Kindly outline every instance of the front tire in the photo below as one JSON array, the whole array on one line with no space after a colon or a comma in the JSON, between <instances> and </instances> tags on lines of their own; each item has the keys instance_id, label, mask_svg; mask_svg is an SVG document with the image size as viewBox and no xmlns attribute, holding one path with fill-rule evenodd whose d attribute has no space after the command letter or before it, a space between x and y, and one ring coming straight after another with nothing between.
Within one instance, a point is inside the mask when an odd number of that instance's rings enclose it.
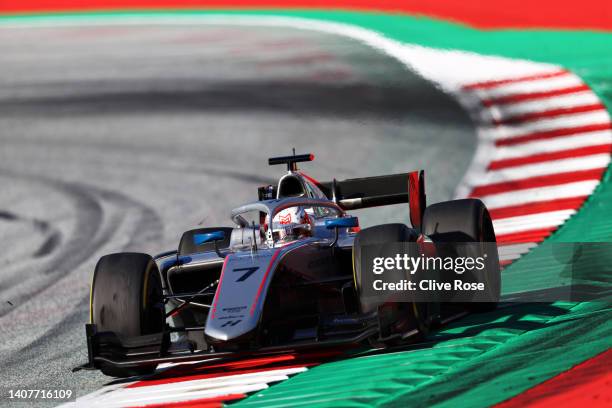
<instances>
[{"instance_id":1,"label":"front tire","mask_svg":"<svg viewBox=\"0 0 612 408\"><path fill-rule=\"evenodd\" d=\"M105 256L100 259L95 268L91 291L90 317L92 323L96 324L98 332L112 332L120 338L127 338L162 333L165 325L165 312L163 308L163 299L161 279L157 266L150 255L138 253L118 253ZM102 364L100 370L106 375L116 377L126 377L149 374L155 371L156 365L151 364L143 367L131 368L119 368Z\"/></svg>"},{"instance_id":2,"label":"front tire","mask_svg":"<svg viewBox=\"0 0 612 408\"><path fill-rule=\"evenodd\" d=\"M389 301L385 303L375 302L363 296L363 271L361 267L362 247L374 245L381 245L402 242L416 242L417 232L403 224L383 224L361 230L355 238L353 246L353 258L354 282L361 313L368 314L376 311L379 317L380 337L385 337L395 332L410 331L416 328L421 336L426 335L429 330L430 320L430 309L428 304L420 302L397 302ZM370 338L370 344L376 348L389 347L400 344L401 340L396 339L382 342L380 338Z\"/></svg>"}]
</instances>

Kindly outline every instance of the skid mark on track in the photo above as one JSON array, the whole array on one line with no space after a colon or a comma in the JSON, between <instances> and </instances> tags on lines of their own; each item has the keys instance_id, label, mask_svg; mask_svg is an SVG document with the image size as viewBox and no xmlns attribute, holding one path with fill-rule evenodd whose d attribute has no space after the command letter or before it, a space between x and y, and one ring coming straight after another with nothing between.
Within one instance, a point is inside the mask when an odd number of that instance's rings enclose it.
<instances>
[{"instance_id":1,"label":"skid mark on track","mask_svg":"<svg viewBox=\"0 0 612 408\"><path fill-rule=\"evenodd\" d=\"M15 174L0 170L0 174L11 177L15 181L19 180L32 185L34 190L38 184L62 193L74 205L76 222L73 235L70 236L53 257L35 276L36 286L32 285L30 290L15 300L17 304L32 298L47 288L51 284L67 275L88 259L101 247L110 241L118 227L124 220L124 216L121 211L114 214L104 214L103 202L110 203L118 208L125 209L131 208L136 209L139 218L126 249L132 250L140 244L160 239L162 224L155 212L146 206L120 193L104 190L78 183L68 183L39 176L27 176ZM0 310L0 319L5 315Z\"/></svg>"},{"instance_id":2,"label":"skid mark on track","mask_svg":"<svg viewBox=\"0 0 612 408\"><path fill-rule=\"evenodd\" d=\"M0 170L2 176L11 178L15 182L27 183L34 190L41 188L51 188L65 197L72 205L74 209L75 223L74 232L56 252L52 254L52 258L31 276L26 277L31 282L28 289L15 298L16 304L24 303L44 290L57 279L67 274L90 256L94 247L90 243L98 231L102 222L102 207L92 195L71 185L37 176L25 176L5 170ZM3 276L3 282L12 282L22 284L23 276ZM0 318L10 311L14 311L15 309L0 310Z\"/></svg>"},{"instance_id":3,"label":"skid mark on track","mask_svg":"<svg viewBox=\"0 0 612 408\"><path fill-rule=\"evenodd\" d=\"M12 351L1 360L6 373L12 373L11 378L14 385L29 383L32 379L21 378L24 371L37 372L45 366L47 370L56 364L55 359L72 360L76 364L82 352L82 344L73 340L72 333L81 332L89 303L88 290L81 287L80 274L90 275L90 268L83 269L83 265L92 263L98 255L98 251L116 240L116 233L125 234L123 249L130 251L159 240L163 225L159 217L152 209L120 193L82 184L65 182L38 176L18 174L9 174L14 183L22 183L35 190L40 190L42 186L58 191L73 205L75 222L74 232L66 241L47 254L50 260L42 263L40 269L30 276L24 289L19 292L19 296L11 296L13 307L3 308L0 314L0 324L3 328L0 338L4 348ZM11 282L23 289L24 283L19 273L9 279L3 278L3 293L11 293ZM20 324L25 321L29 322L26 328ZM9 172L3 171L1 175L6 176ZM55 346L62 343L60 349ZM41 366L41 355L44 361Z\"/></svg>"},{"instance_id":4,"label":"skid mark on track","mask_svg":"<svg viewBox=\"0 0 612 408\"><path fill-rule=\"evenodd\" d=\"M43 236L44 240L36 250L32 254L33 257L42 257L51 253L60 243L62 239L62 235L60 231L55 228L47 221L35 218L23 217L11 211L0 210L0 219L13 222L29 224Z\"/></svg>"}]
</instances>

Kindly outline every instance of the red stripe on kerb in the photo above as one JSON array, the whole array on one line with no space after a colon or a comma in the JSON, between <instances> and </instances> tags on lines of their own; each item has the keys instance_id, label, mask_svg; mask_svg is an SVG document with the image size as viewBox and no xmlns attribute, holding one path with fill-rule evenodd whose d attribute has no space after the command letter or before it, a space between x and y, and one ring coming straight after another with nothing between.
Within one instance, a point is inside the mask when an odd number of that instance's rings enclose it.
<instances>
[{"instance_id":1,"label":"red stripe on kerb","mask_svg":"<svg viewBox=\"0 0 612 408\"><path fill-rule=\"evenodd\" d=\"M527 406L541 408L556 408L564 406L581 407L612 407L612 369L612 348L575 366L540 384L510 399L495 406L497 408L515 408Z\"/></svg>"},{"instance_id":2,"label":"red stripe on kerb","mask_svg":"<svg viewBox=\"0 0 612 408\"><path fill-rule=\"evenodd\" d=\"M320 364L317 362L312 362L310 363L306 363L286 365L279 365L257 368L248 368L236 370L229 370L221 372L217 369L210 373L201 373L191 367L180 372L173 371L172 374L157 380L142 380L125 388L137 388L162 385L167 384L179 383L187 381L204 380L220 378L232 376L262 373L273 370L285 370L312 366Z\"/></svg>"},{"instance_id":3,"label":"red stripe on kerb","mask_svg":"<svg viewBox=\"0 0 612 408\"><path fill-rule=\"evenodd\" d=\"M213 304L211 310L211 318L214 319L215 317L216 310L218 298L218 295L220 292L226 266L230 255L227 255L224 260L221 273L220 275L219 282L215 296L213 300Z\"/></svg>"},{"instance_id":4,"label":"red stripe on kerb","mask_svg":"<svg viewBox=\"0 0 612 408\"><path fill-rule=\"evenodd\" d=\"M612 144L603 144L599 145L563 150L554 152L537 154L529 156L498 160L491 162L488 168L490 170L496 170L530 164L576 157L580 157L604 153L610 153L612 150Z\"/></svg>"},{"instance_id":5,"label":"red stripe on kerb","mask_svg":"<svg viewBox=\"0 0 612 408\"><path fill-rule=\"evenodd\" d=\"M498 244L504 245L519 244L524 243L539 242L551 234L557 227L550 227L552 228L537 229L515 233L505 234L496 236Z\"/></svg>"},{"instance_id":6,"label":"red stripe on kerb","mask_svg":"<svg viewBox=\"0 0 612 408\"><path fill-rule=\"evenodd\" d=\"M252 315L254 314L255 308L258 302L264 287L267 280L267 278L281 250L281 248L280 248L276 250L271 259L267 269L263 277L259 287L251 308L250 313Z\"/></svg>"},{"instance_id":7,"label":"red stripe on kerb","mask_svg":"<svg viewBox=\"0 0 612 408\"><path fill-rule=\"evenodd\" d=\"M137 406L130 406L133 407L160 408L204 408L221 407L223 406L223 402L246 398L246 394L230 394L224 396L204 398L194 399L182 401L143 405Z\"/></svg>"},{"instance_id":8,"label":"red stripe on kerb","mask_svg":"<svg viewBox=\"0 0 612 408\"><path fill-rule=\"evenodd\" d=\"M547 131L535 132L528 134L502 139L497 140L495 143L496 146L508 146L520 144L537 140L544 140L584 133L607 130L612 129L612 123L608 122L604 123L567 128L563 128Z\"/></svg>"},{"instance_id":9,"label":"red stripe on kerb","mask_svg":"<svg viewBox=\"0 0 612 408\"><path fill-rule=\"evenodd\" d=\"M125 388L135 388L181 382L191 380L205 379L260 372L272 369L302 367L305 363L297 363L295 354L282 354L282 355L251 358L235 361L223 362L219 363L206 361L194 364L187 364L174 366L156 374L152 377L148 379L139 381L129 385Z\"/></svg>"},{"instance_id":10,"label":"red stripe on kerb","mask_svg":"<svg viewBox=\"0 0 612 408\"><path fill-rule=\"evenodd\" d=\"M548 98L556 96L566 95L581 92L588 91L591 89L586 85L579 85L577 86L540 92L522 93L487 99L483 100L482 104L487 107L495 105L500 105L517 103L534 100Z\"/></svg>"},{"instance_id":11,"label":"red stripe on kerb","mask_svg":"<svg viewBox=\"0 0 612 408\"><path fill-rule=\"evenodd\" d=\"M513 78L499 80L495 80L479 82L470 84L464 86L463 89L467 90L482 89L488 89L508 84L537 80L541 79L552 78L567 75L569 71L561 70L547 73L536 74Z\"/></svg>"},{"instance_id":12,"label":"red stripe on kerb","mask_svg":"<svg viewBox=\"0 0 612 408\"><path fill-rule=\"evenodd\" d=\"M311 352L285 354L252 358L247 358L234 361L217 363L205 362L190 364L177 365L156 374L151 378L128 385L126 388L134 388L184 382L184 381L201 380L259 373L268 373L274 370L288 370L296 368L305 368L315 366L344 354L346 347L327 350L319 350Z\"/></svg>"},{"instance_id":13,"label":"red stripe on kerb","mask_svg":"<svg viewBox=\"0 0 612 408\"><path fill-rule=\"evenodd\" d=\"M502 119L496 119L492 122L496 125L503 125L514 124L551 118L567 115L603 110L605 111L604 105L600 103L592 104L572 107L553 109L544 111L534 112L513 116Z\"/></svg>"},{"instance_id":14,"label":"red stripe on kerb","mask_svg":"<svg viewBox=\"0 0 612 408\"><path fill-rule=\"evenodd\" d=\"M599 180L606 168L602 168L568 172L542 176L533 177L511 181L491 184L475 187L469 197L480 197L492 194L496 194L518 190L557 185L574 182L590 180L594 179Z\"/></svg>"},{"instance_id":15,"label":"red stripe on kerb","mask_svg":"<svg viewBox=\"0 0 612 408\"><path fill-rule=\"evenodd\" d=\"M498 208L489 210L490 215L494 220L524 215L535 214L537 213L571 209L578 209L583 203L586 200L587 196L579 196L570 198L558 199L532 203Z\"/></svg>"}]
</instances>

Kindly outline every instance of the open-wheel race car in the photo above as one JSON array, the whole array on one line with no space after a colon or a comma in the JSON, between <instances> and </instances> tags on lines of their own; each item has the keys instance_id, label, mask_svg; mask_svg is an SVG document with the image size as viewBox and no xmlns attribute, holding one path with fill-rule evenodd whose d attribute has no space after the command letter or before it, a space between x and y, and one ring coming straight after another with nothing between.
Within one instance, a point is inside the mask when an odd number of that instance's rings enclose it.
<instances>
[{"instance_id":1,"label":"open-wheel race car","mask_svg":"<svg viewBox=\"0 0 612 408\"><path fill-rule=\"evenodd\" d=\"M434 247L445 242L495 243L495 234L489 213L481 201L474 199L455 200L425 206L424 171L320 183L297 169L297 162L312 161L313 155L294 155L269 159L269 165L285 164L288 170L275 185L260 187L258 200L231 210L231 218L236 226L198 228L184 233L177 250L155 256L139 253L116 253L102 257L95 268L90 295L90 323L86 325L89 362L79 368L98 369L110 376L122 377L152 373L160 363L195 361L210 356L239 356L342 344L369 343L377 347L400 344L422 336L443 318L444 304L432 302L399 302L392 298L375 301L364 296L364 269L360 261L363 247L401 242L427 243ZM359 229L357 217L347 215L348 210L408 203L411 227L403 223L385 224ZM488 257L490 281L499 282L499 263L496 252ZM495 302L463 305L468 312L494 308ZM499 292L499 283L492 290Z\"/></svg>"}]
</instances>

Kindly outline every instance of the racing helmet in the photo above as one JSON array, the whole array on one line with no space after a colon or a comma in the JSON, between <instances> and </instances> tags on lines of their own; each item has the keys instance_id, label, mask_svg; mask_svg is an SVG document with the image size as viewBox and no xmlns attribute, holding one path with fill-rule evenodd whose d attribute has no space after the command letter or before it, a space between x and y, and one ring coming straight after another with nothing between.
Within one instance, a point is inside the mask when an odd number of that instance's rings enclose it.
<instances>
[{"instance_id":1,"label":"racing helmet","mask_svg":"<svg viewBox=\"0 0 612 408\"><path fill-rule=\"evenodd\" d=\"M280 211L273 217L272 224L273 230L275 234L278 233L277 240L284 240L295 239L303 236L311 236L314 225L311 216L309 216L307 209L301 206L293 206Z\"/></svg>"}]
</instances>

